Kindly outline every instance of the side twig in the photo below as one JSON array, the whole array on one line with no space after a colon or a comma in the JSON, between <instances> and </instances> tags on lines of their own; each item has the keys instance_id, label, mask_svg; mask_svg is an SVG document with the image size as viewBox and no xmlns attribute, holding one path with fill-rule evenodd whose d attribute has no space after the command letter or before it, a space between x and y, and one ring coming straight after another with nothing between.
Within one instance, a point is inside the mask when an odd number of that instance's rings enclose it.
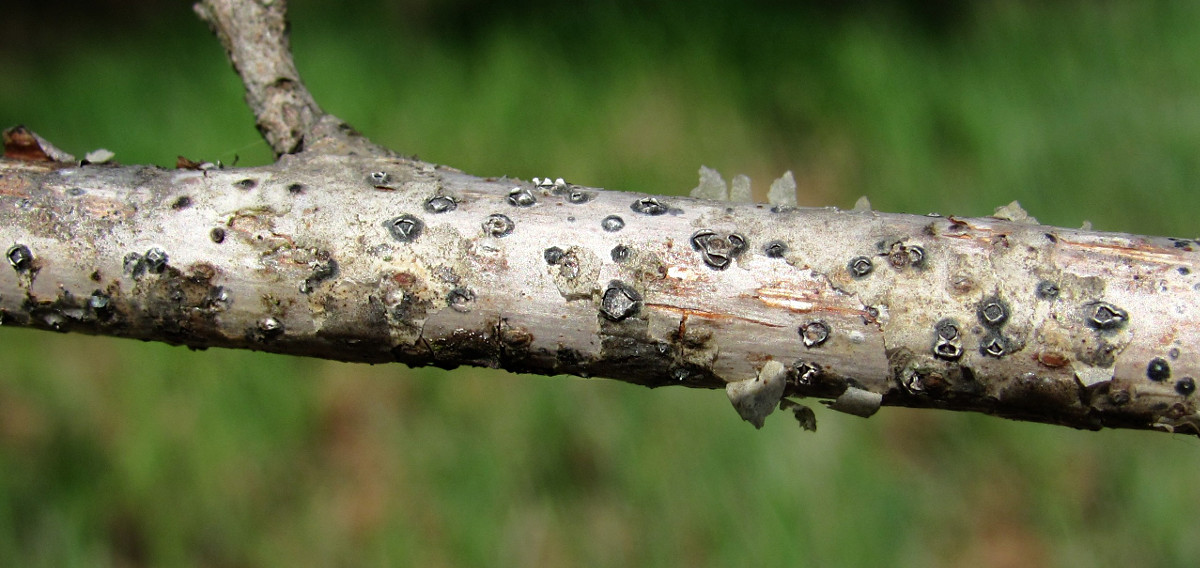
<instances>
[{"instance_id":1,"label":"side twig","mask_svg":"<svg viewBox=\"0 0 1200 568\"><path fill-rule=\"evenodd\" d=\"M221 42L234 69L242 79L246 90L246 100L255 117L258 129L277 156L308 150L318 150L324 153L390 155L391 151L375 145L335 117L323 111L300 79L290 48L286 0L204 0L194 5L194 10L209 26Z\"/></svg>"}]
</instances>

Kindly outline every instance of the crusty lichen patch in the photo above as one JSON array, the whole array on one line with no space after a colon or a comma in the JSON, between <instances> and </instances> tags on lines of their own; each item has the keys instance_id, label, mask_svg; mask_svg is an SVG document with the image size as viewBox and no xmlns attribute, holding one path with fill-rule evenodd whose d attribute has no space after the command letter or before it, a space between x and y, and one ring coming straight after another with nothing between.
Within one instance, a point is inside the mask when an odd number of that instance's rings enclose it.
<instances>
[{"instance_id":1,"label":"crusty lichen patch","mask_svg":"<svg viewBox=\"0 0 1200 568\"><path fill-rule=\"evenodd\" d=\"M553 263L547 263L547 269L554 281L556 287L564 299L568 301L592 299L593 295L599 292L600 260L590 249L572 246L561 253Z\"/></svg>"}]
</instances>

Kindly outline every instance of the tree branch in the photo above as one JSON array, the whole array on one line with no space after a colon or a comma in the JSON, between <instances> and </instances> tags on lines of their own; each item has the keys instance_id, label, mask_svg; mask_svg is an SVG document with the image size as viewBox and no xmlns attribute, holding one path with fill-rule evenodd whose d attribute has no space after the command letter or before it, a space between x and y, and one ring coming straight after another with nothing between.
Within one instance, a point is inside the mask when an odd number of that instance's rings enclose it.
<instances>
[{"instance_id":1,"label":"tree branch","mask_svg":"<svg viewBox=\"0 0 1200 568\"><path fill-rule=\"evenodd\" d=\"M390 155L391 151L375 145L335 117L323 111L301 81L291 53L285 0L204 0L194 5L194 10L220 40L234 69L242 79L246 90L246 101L255 116L256 126L277 156L308 150L317 150L324 153L364 153L374 155Z\"/></svg>"},{"instance_id":2,"label":"tree branch","mask_svg":"<svg viewBox=\"0 0 1200 568\"><path fill-rule=\"evenodd\" d=\"M812 413L788 398L818 398L839 410L866 417L883 405L965 410L1081 428L1122 427L1200 433L1194 382L1198 369L1200 263L1199 242L1041 226L1014 207L997 211L996 217L965 219L793 207L784 180L772 188L776 205L721 201L728 193L716 173L704 170L698 193L719 199L671 198L600 190L559 181L482 178L389 153L343 128L313 102L290 64L282 3L204 1L197 7L227 47L264 134L282 158L259 168L174 170L29 159L28 144L0 162L0 230L9 269L0 270L0 324L162 341L190 346L242 348L350 361L442 366L477 365L533 373L607 377L648 386L724 387L741 416L756 425L781 404L807 425ZM747 186L735 179L735 195Z\"/></svg>"}]
</instances>

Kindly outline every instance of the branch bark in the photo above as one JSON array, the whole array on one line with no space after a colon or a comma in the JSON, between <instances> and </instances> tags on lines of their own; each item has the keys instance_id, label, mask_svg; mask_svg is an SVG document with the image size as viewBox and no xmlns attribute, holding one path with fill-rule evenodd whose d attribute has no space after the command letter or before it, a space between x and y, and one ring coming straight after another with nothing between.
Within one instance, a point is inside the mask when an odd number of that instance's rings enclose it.
<instances>
[{"instance_id":1,"label":"branch bark","mask_svg":"<svg viewBox=\"0 0 1200 568\"><path fill-rule=\"evenodd\" d=\"M207 23L225 48L228 59L245 84L247 104L255 116L257 128L277 156L308 150L330 153L364 153L370 155L391 155L390 151L374 144L332 115L324 112L301 81L291 53L285 0L216 0L199 2L193 6L198 16Z\"/></svg>"},{"instance_id":2,"label":"branch bark","mask_svg":"<svg viewBox=\"0 0 1200 568\"><path fill-rule=\"evenodd\" d=\"M1088 429L1119 427L1200 433L1194 377L1198 377L1200 242L1042 226L1015 209L976 219L885 214L862 208L846 211L613 192L559 181L474 177L451 168L407 159L375 146L320 109L303 87L288 54L284 3L205 0L196 9L213 27L245 83L258 125L281 159L262 168L166 170L147 166L85 165L29 150L29 137L12 130L0 168L0 238L6 246L7 269L0 271L0 324L170 342L196 348L231 347L369 363L497 367L519 372L606 377L649 386L725 388L738 413L756 425L781 403L809 425L810 412L790 399L818 398L838 410L867 417L882 405L965 410Z\"/></svg>"}]
</instances>

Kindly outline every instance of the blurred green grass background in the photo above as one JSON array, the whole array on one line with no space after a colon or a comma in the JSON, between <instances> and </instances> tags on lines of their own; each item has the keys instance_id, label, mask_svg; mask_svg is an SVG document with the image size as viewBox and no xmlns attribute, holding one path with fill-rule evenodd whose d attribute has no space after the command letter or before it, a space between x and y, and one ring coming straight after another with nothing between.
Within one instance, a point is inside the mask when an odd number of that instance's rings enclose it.
<instances>
[{"instance_id":1,"label":"blurred green grass background","mask_svg":"<svg viewBox=\"0 0 1200 568\"><path fill-rule=\"evenodd\" d=\"M1195 566L1200 559L1200 455L1192 438L1141 432L1082 432L971 415L886 408L869 421L817 409L821 431L812 436L778 415L761 432L738 420L722 393L633 387L612 381L354 365L218 350L203 352L116 340L0 329L0 564L18 566L177 566L364 565L485 566ZM848 206L865 193L879 210L980 216L1015 198L1043 222L1073 227L1089 219L1098 229L1194 237L1200 204L1200 2L1140 2L716 2L372 2L292 1L293 43L299 68L321 104L383 145L480 175L557 176L588 185L670 194L687 193L701 164L752 176L758 193L786 169L795 171L803 204ZM0 30L0 127L23 123L75 155L106 146L123 162L173 165L176 155L253 166L270 160L219 45L183 3L105 1L7 5Z\"/></svg>"}]
</instances>

